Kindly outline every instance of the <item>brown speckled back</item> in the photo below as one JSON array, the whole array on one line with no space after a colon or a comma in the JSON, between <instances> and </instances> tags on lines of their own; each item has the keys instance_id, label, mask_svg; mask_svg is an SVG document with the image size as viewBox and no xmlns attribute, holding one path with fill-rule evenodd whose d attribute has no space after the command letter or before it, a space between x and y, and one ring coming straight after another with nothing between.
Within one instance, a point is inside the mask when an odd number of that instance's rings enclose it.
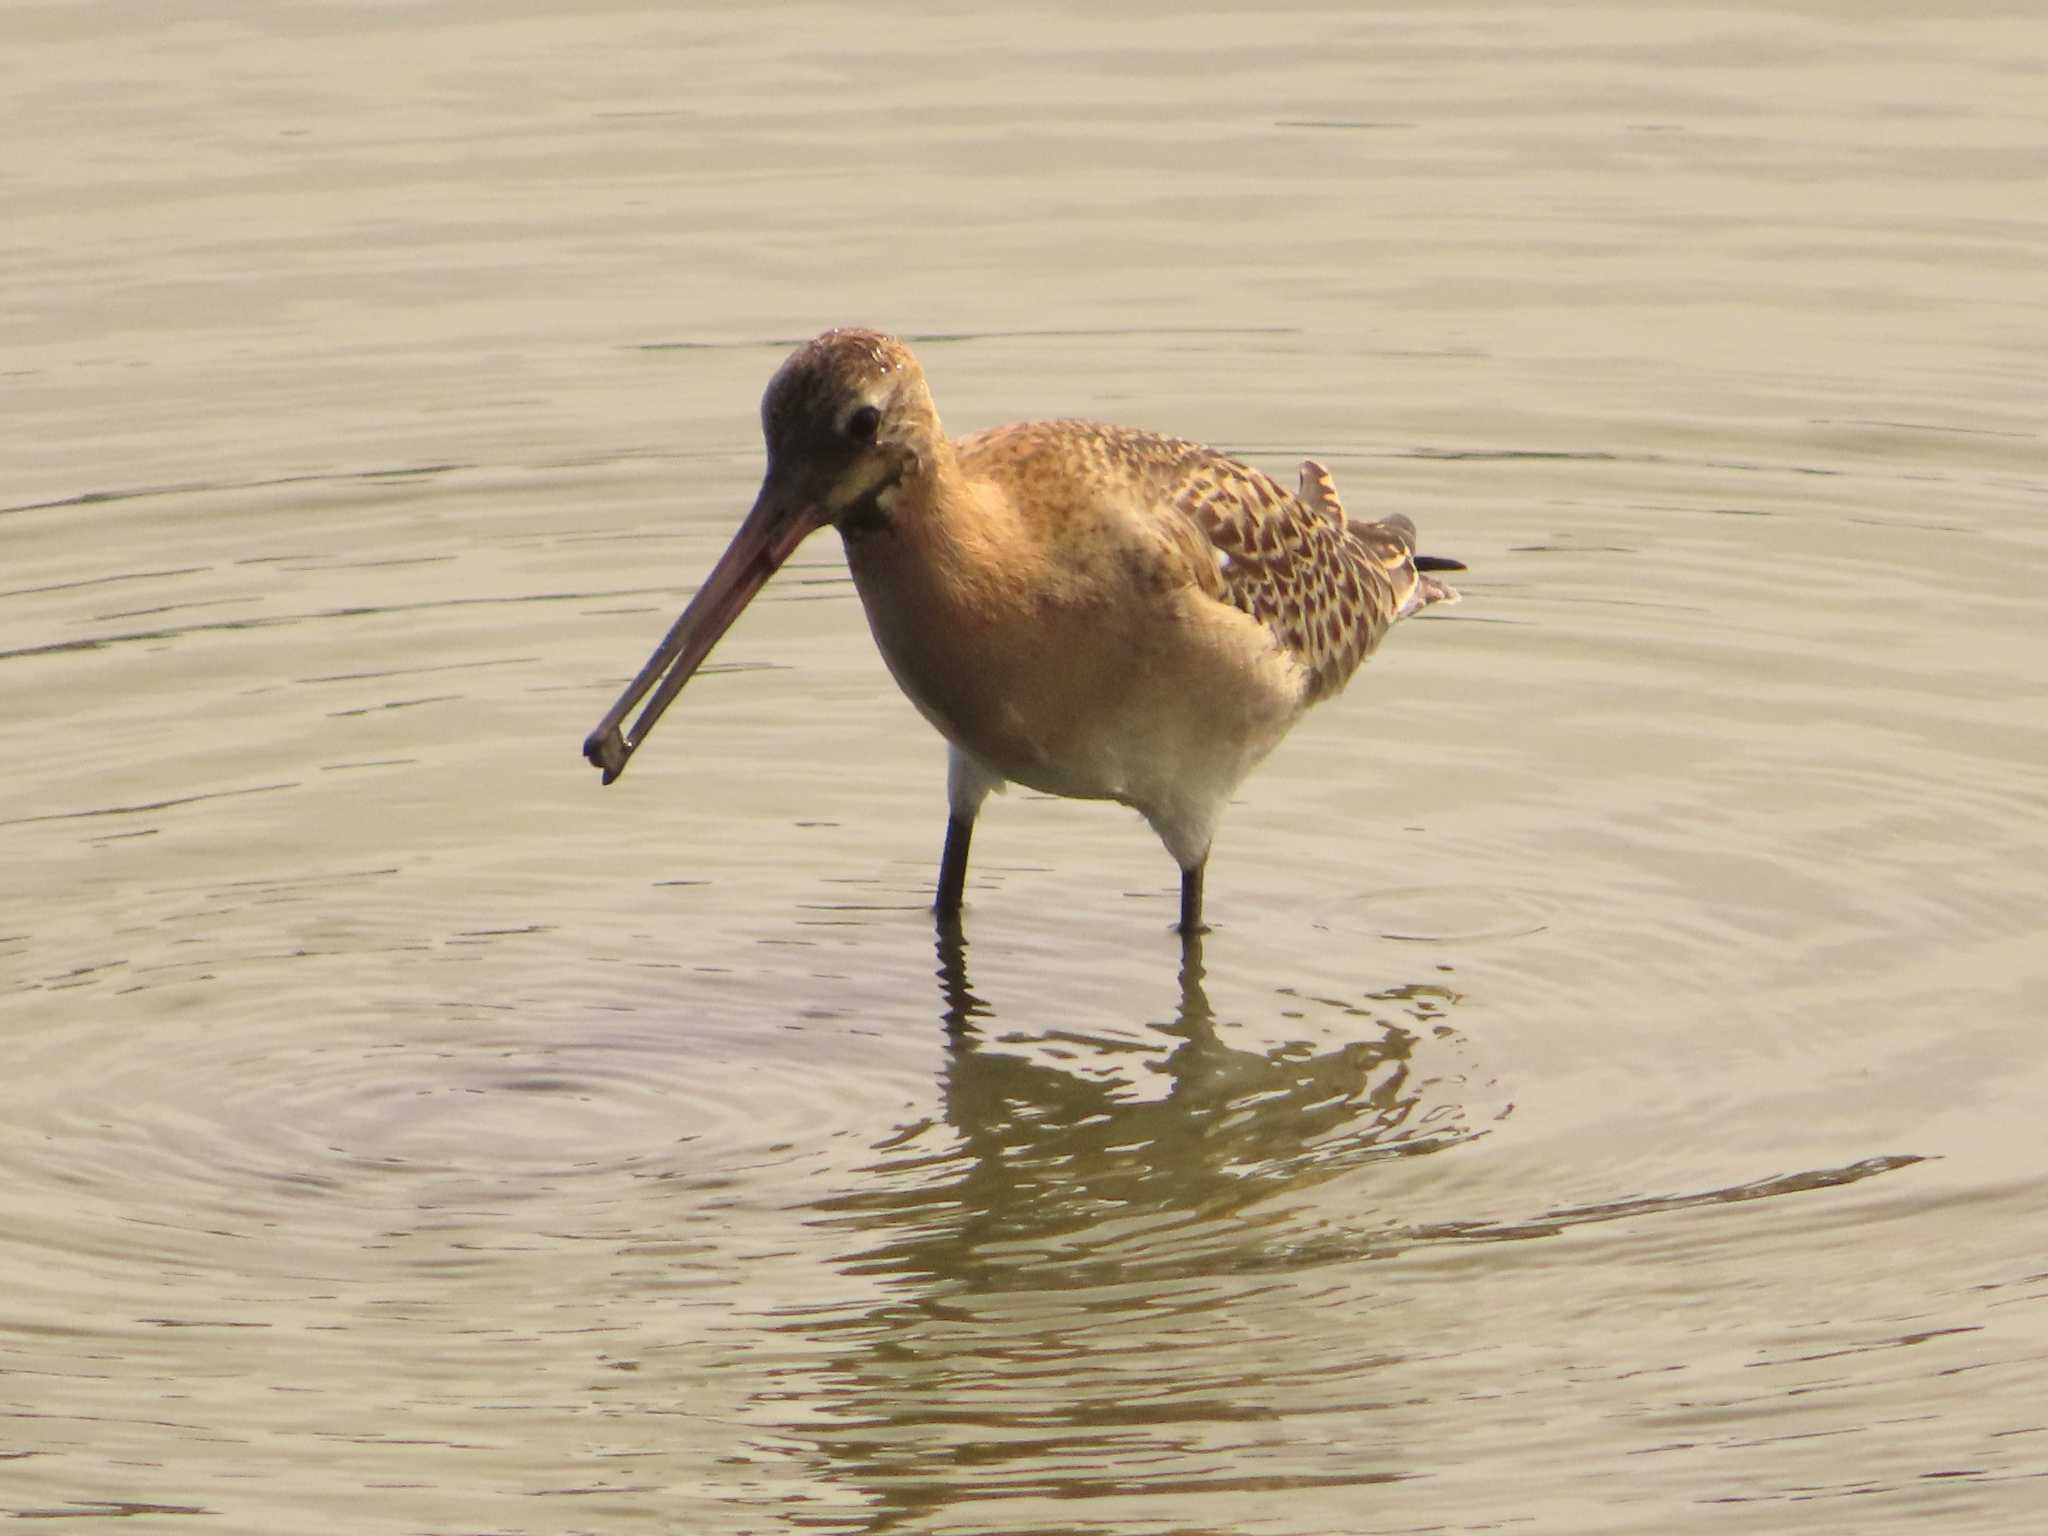
<instances>
[{"instance_id":1,"label":"brown speckled back","mask_svg":"<svg viewBox=\"0 0 2048 1536\"><path fill-rule=\"evenodd\" d=\"M1432 602L1456 599L1453 589L1416 572L1413 525L1403 517L1361 524L1347 520L1329 473L1313 461L1303 462L1301 493L1290 493L1267 474L1194 442L1085 420L1021 423L962 438L956 448L970 474L1000 463L1042 481L1053 480L1186 518L1209 559L1196 556L1186 578L1265 625L1302 666L1309 679L1305 702L1314 702L1340 691L1396 620ZM1057 517L1088 516L1091 508L1061 506L1049 510Z\"/></svg>"}]
</instances>

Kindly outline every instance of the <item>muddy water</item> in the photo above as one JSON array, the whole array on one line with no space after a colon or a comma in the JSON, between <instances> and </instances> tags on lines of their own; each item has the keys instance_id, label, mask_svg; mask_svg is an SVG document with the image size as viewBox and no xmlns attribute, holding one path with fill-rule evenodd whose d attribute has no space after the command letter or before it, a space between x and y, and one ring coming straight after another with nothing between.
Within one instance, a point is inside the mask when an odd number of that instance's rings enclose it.
<instances>
[{"instance_id":1,"label":"muddy water","mask_svg":"<svg viewBox=\"0 0 2048 1536\"><path fill-rule=\"evenodd\" d=\"M921 8L796 9L773 29L666 6L548 15L313 6L158 17L45 6L14 16L0 441L0 1043L0 1511L132 1531L2019 1531L2048 1512L2048 1044L2044 447L2041 27L2019 10L1440 7L927 19ZM774 583L618 786L601 791L576 746L723 543L759 471L753 402L790 339L841 321L912 335L955 430L1038 413L1100 415L1214 440L1282 473L1313 451L1359 506L1401 508L1472 568L1465 605L1411 625L1253 779L1223 826L1199 956L1172 940L1173 866L1131 814L1011 794L982 820L964 942L938 941L925 911L943 820L941 749L883 674L829 535Z\"/></svg>"}]
</instances>

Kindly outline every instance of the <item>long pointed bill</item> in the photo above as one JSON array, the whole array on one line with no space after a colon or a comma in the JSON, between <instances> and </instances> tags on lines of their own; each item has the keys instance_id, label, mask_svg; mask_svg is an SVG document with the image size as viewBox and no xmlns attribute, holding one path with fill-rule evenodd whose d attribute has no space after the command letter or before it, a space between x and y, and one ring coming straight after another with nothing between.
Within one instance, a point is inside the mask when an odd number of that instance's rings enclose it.
<instances>
[{"instance_id":1,"label":"long pointed bill","mask_svg":"<svg viewBox=\"0 0 2048 1536\"><path fill-rule=\"evenodd\" d=\"M603 771L603 782L609 786L623 771L630 756L752 598L816 525L807 517L791 510L766 485L722 556L661 643L583 745L584 757ZM650 688L655 692L629 733L621 732L621 722Z\"/></svg>"}]
</instances>

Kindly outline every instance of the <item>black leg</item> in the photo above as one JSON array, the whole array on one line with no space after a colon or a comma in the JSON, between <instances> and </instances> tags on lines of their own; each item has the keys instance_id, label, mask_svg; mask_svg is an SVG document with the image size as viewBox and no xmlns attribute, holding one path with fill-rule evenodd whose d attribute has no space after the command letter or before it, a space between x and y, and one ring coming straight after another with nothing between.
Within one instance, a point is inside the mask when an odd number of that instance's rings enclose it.
<instances>
[{"instance_id":1,"label":"black leg","mask_svg":"<svg viewBox=\"0 0 2048 1536\"><path fill-rule=\"evenodd\" d=\"M949 817L933 910L941 917L956 916L961 910L973 821L956 816Z\"/></svg>"},{"instance_id":2,"label":"black leg","mask_svg":"<svg viewBox=\"0 0 2048 1536\"><path fill-rule=\"evenodd\" d=\"M1181 900L1179 931L1184 939L1195 939L1207 930L1202 922L1203 889L1206 859L1203 863L1182 871Z\"/></svg>"}]
</instances>

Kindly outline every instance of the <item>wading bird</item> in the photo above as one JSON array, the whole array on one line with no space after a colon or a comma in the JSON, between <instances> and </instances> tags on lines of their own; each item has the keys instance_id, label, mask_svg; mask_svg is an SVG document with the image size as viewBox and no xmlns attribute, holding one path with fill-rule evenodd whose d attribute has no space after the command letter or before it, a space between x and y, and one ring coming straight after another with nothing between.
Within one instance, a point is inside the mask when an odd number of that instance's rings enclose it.
<instances>
[{"instance_id":1,"label":"wading bird","mask_svg":"<svg viewBox=\"0 0 2048 1536\"><path fill-rule=\"evenodd\" d=\"M1012 781L1052 795L1123 802L1147 818L1181 868L1180 932L1201 933L1204 872L1218 818L1233 791L1311 705L1339 691L1397 620L1457 594L1428 573L1463 565L1417 554L1410 520L1348 521L1327 471L1305 460L1294 494L1261 472L1192 442L1081 420L1020 423L949 440L917 360L899 340L871 331L839 328L802 345L771 378L761 408L768 463L760 493L730 544L656 651L583 745L608 785L748 602L808 535L837 527L873 636L898 685L949 744L949 817L934 905L943 918L960 910L973 823L988 793ZM653 696L627 735L622 721L651 689Z\"/></svg>"}]
</instances>

